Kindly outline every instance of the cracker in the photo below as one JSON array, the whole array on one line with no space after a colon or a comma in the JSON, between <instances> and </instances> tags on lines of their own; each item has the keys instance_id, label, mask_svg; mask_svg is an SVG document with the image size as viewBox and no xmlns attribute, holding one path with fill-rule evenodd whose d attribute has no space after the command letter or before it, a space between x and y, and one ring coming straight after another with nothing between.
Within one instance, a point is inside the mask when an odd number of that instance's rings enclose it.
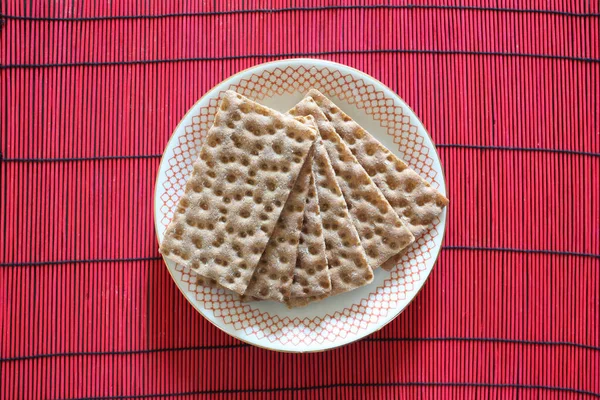
<instances>
[{"instance_id":1,"label":"cracker","mask_svg":"<svg viewBox=\"0 0 600 400\"><path fill-rule=\"evenodd\" d=\"M224 290L225 294L230 294L233 298L237 300L241 300L240 296L236 293L218 284L215 280L206 278L192 271L191 272L194 280L189 280L194 284L208 288L213 288L220 289Z\"/></svg>"},{"instance_id":2,"label":"cracker","mask_svg":"<svg viewBox=\"0 0 600 400\"><path fill-rule=\"evenodd\" d=\"M346 203L338 184L326 150L321 140L317 139L314 150L313 172L316 184L318 201L323 227L323 234L325 245L325 251L331 283L331 291L323 296L333 295L349 291L367 284L373 280L373 272L367 261L365 253L355 228L348 213ZM290 298L288 305L293 306L296 300ZM303 302L312 300L314 296L304 298Z\"/></svg>"},{"instance_id":3,"label":"cracker","mask_svg":"<svg viewBox=\"0 0 600 400\"><path fill-rule=\"evenodd\" d=\"M314 174L311 167L309 184L298 250L298 255L294 271L293 282L291 288L290 297L294 298L314 296L324 294L331 291L331 281L327 265L327 260L325 252L325 243L323 233L323 226L318 203L317 189Z\"/></svg>"},{"instance_id":4,"label":"cracker","mask_svg":"<svg viewBox=\"0 0 600 400\"><path fill-rule=\"evenodd\" d=\"M385 197L415 237L419 237L427 231L432 223L443 211L448 204L448 199L433 187L416 172L389 150L367 131L360 126L320 92L313 89L308 93L314 100L332 123L337 133L343 139L359 162L366 170ZM393 268L399 260L401 253L384 264L385 269Z\"/></svg>"},{"instance_id":5,"label":"cracker","mask_svg":"<svg viewBox=\"0 0 600 400\"><path fill-rule=\"evenodd\" d=\"M206 142L202 148L172 220L167 229L160 248L162 254L206 278L215 280L218 284L239 294L244 293L308 153L316 137L316 130L292 118L260 105L232 91L227 91L216 115L214 124L207 134Z\"/></svg>"},{"instance_id":6,"label":"cracker","mask_svg":"<svg viewBox=\"0 0 600 400\"><path fill-rule=\"evenodd\" d=\"M329 294L325 294L321 295L309 296L305 297L291 298L287 300L286 305L290 308L298 308L306 306L314 302L320 301L325 299L331 295Z\"/></svg>"},{"instance_id":7,"label":"cracker","mask_svg":"<svg viewBox=\"0 0 600 400\"><path fill-rule=\"evenodd\" d=\"M243 298L283 301L289 296L296 263L304 213L311 175L312 157L312 150L307 157L294 186L286 202L256 269Z\"/></svg>"},{"instance_id":8,"label":"cracker","mask_svg":"<svg viewBox=\"0 0 600 400\"><path fill-rule=\"evenodd\" d=\"M335 174L336 179L342 193L366 254L368 262L373 269L377 268L391 257L397 254L415 240L410 232L363 168L339 136L318 105L311 97L307 96L289 112L293 115L312 115L315 120Z\"/></svg>"}]
</instances>

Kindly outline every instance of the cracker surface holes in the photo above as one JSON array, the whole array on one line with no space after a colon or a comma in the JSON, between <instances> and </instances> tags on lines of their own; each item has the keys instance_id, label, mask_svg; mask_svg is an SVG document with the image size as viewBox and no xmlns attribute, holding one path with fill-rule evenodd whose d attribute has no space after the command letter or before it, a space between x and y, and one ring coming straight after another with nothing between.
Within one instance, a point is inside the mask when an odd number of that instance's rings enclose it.
<instances>
[{"instance_id":1,"label":"cracker surface holes","mask_svg":"<svg viewBox=\"0 0 600 400\"><path fill-rule=\"evenodd\" d=\"M303 164L293 162L298 157L304 162L312 145L310 138L314 135L314 131L290 117L258 105L251 100L227 90L215 116L214 125L207 133L205 143L192 169L192 173L172 220L165 233L161 246L161 252L176 262L191 269L205 280L214 280L218 284L239 294L244 293L269 239L270 234L282 211L283 204L287 198ZM255 171L261 161L260 154L269 151L276 142L282 148L282 154L278 155L277 171L269 172L269 177ZM254 207L246 209L253 202L243 196L253 197L254 189L263 190L269 186L274 189L270 193L269 201L279 200L282 206L273 208ZM234 265L222 266L223 261L244 254L245 269L239 268L239 276L234 272ZM288 130L303 138L301 143L287 137ZM233 250L233 240L246 242L239 250ZM288 154L283 150L292 147L299 150L295 155ZM279 174L280 166L286 166L286 174ZM249 168L254 169L254 174L250 174Z\"/></svg>"}]
</instances>

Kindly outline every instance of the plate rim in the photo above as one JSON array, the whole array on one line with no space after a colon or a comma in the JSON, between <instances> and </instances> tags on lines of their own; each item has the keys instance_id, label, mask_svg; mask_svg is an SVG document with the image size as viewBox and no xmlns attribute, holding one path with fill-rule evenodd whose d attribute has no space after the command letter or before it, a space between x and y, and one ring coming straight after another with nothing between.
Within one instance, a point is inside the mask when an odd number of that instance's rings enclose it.
<instances>
[{"instance_id":1,"label":"plate rim","mask_svg":"<svg viewBox=\"0 0 600 400\"><path fill-rule=\"evenodd\" d=\"M203 309L190 299L178 279L174 275L165 256L160 254L162 260L177 288L192 307L209 322L223 332L244 343L267 350L284 353L317 353L342 347L358 341L382 329L403 313L419 294L435 268L445 240L447 216L447 208L445 208L440 216L441 237L440 244L432 249L434 253L432 265L424 278L419 281L411 297L404 306L398 309L388 320L373 328L368 327L358 332L350 339L342 339L332 342L319 343L317 349L307 348L298 349L272 343L270 347L262 342L265 338L241 337L239 329L225 325L220 325L207 315ZM203 101L217 91L219 87L226 84L237 77L253 70L265 69L271 66L284 67L294 63L303 63L320 64L338 70L342 67L350 70L355 74L366 77L380 85L410 111L411 115L420 125L438 161L441 174L441 183L438 190L446 196L446 181L445 172L438 153L437 148L426 127L411 107L394 91L376 78L364 72L350 66L337 62L315 58L290 58L288 59L271 61L257 64L236 73L219 82L207 91L195 102L191 106L181 118L171 133L163 151L155 180L153 198L153 211L155 233L158 247L161 243L157 215L158 211L157 200L160 175L167 150L171 148L172 142L176 137L177 132L193 110Z\"/></svg>"}]
</instances>

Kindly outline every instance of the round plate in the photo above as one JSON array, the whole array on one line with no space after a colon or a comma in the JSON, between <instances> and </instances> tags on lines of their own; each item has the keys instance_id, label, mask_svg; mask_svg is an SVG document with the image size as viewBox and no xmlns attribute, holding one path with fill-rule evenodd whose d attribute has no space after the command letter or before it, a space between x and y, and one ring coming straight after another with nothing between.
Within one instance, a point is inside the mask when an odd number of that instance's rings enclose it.
<instances>
[{"instance_id":1,"label":"round plate","mask_svg":"<svg viewBox=\"0 0 600 400\"><path fill-rule=\"evenodd\" d=\"M179 198L183 193L186 181L225 91L230 89L284 113L298 103L310 88L317 88L445 195L445 184L442 168L434 146L423 125L409 107L393 92L379 81L357 70L341 64L316 59L290 59L262 64L241 72L220 83L197 102L182 119L168 143L160 164L155 190L154 209L157 238L161 241ZM377 331L398 315L416 295L430 273L439 253L445 228L446 211L438 218L426 235L417 239L399 265L391 272L378 269L371 284L302 308L290 310L281 304L269 301L245 303L235 299L221 289L207 288L196 283L193 272L169 260L165 260L168 269L179 288L193 306L206 318L223 331L247 343L277 351L300 352L322 351L350 343Z\"/></svg>"}]
</instances>

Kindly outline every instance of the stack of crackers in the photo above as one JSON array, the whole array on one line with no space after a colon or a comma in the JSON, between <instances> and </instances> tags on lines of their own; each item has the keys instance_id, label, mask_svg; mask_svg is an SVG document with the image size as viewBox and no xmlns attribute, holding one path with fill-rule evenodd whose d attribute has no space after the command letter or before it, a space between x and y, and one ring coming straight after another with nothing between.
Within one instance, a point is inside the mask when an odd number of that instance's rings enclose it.
<instances>
[{"instance_id":1,"label":"stack of crackers","mask_svg":"<svg viewBox=\"0 0 600 400\"><path fill-rule=\"evenodd\" d=\"M424 233L449 202L446 198L317 90L310 90L304 99L286 114L267 108L232 91L226 93L191 174L160 248L164 256L194 271L200 284L232 290L244 300L276 300L294 308L369 284L373 279L373 271L380 267L388 270L394 267L414 240Z\"/></svg>"}]
</instances>

